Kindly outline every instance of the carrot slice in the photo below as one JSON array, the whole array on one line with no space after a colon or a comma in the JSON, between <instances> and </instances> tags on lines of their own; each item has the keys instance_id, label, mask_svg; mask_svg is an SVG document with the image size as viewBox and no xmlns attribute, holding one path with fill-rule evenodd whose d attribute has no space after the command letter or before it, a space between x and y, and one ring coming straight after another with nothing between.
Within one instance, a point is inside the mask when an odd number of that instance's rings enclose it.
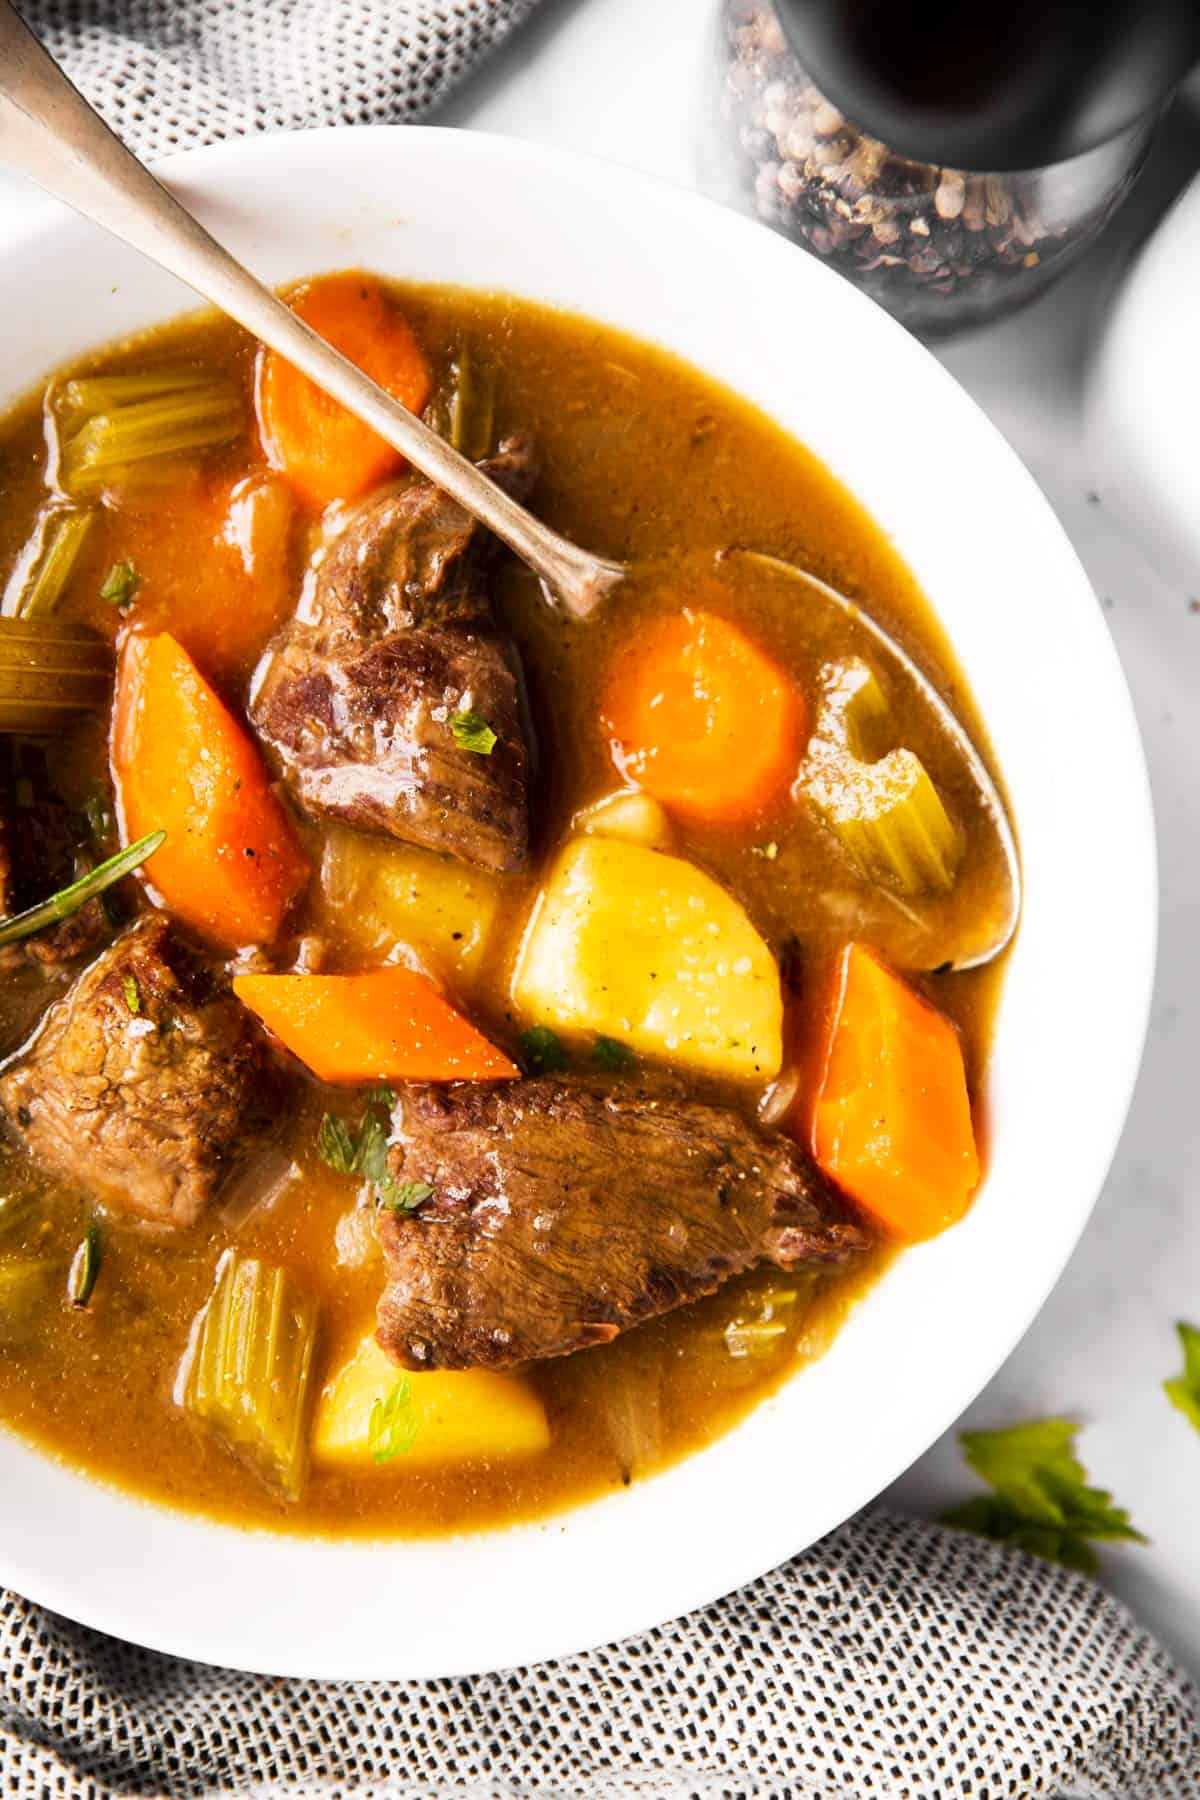
<instances>
[{"instance_id":1,"label":"carrot slice","mask_svg":"<svg viewBox=\"0 0 1200 1800\"><path fill-rule=\"evenodd\" d=\"M403 460L397 452L275 352L263 351L258 364L256 404L263 445L270 463L287 474L301 500L318 511L336 500L353 500L400 469ZM430 369L410 325L374 278L350 272L321 277L304 285L289 299L293 312L413 413L422 411L433 387Z\"/></svg>"},{"instance_id":2,"label":"carrot slice","mask_svg":"<svg viewBox=\"0 0 1200 1800\"><path fill-rule=\"evenodd\" d=\"M168 838L154 859L152 882L166 909L228 947L270 943L277 935L287 909L308 878L309 866L251 738L220 700L174 637L129 635L120 656L110 749L114 781L127 842L161 827Z\"/></svg>"},{"instance_id":3,"label":"carrot slice","mask_svg":"<svg viewBox=\"0 0 1200 1800\"><path fill-rule=\"evenodd\" d=\"M113 640L125 634L126 617L98 592L108 570L127 561L136 574L136 626L144 635L168 630L212 679L241 685L270 639L294 609L299 579L293 582L291 537L296 504L290 484L283 476L260 469L231 483L228 472L180 468L167 486L150 488L117 510L104 512L98 564L80 610L87 623Z\"/></svg>"},{"instance_id":4,"label":"carrot slice","mask_svg":"<svg viewBox=\"0 0 1200 1800\"><path fill-rule=\"evenodd\" d=\"M391 965L356 974L315 974L241 975L232 984L237 995L313 1073L326 1082L360 1083L371 1080L484 1080L517 1077L519 1069L446 1001L431 980L401 965Z\"/></svg>"},{"instance_id":5,"label":"carrot slice","mask_svg":"<svg viewBox=\"0 0 1200 1800\"><path fill-rule=\"evenodd\" d=\"M806 711L800 691L739 628L717 615L686 609L641 628L611 668L601 712L614 760L625 777L680 813L704 820L733 822L753 817L773 802L798 768Z\"/></svg>"},{"instance_id":6,"label":"carrot slice","mask_svg":"<svg viewBox=\"0 0 1200 1800\"><path fill-rule=\"evenodd\" d=\"M810 1147L819 1166L899 1241L917 1241L937 1234L963 1217L980 1173L961 1046L954 1024L916 994L862 945L850 944L839 958L811 1118Z\"/></svg>"}]
</instances>

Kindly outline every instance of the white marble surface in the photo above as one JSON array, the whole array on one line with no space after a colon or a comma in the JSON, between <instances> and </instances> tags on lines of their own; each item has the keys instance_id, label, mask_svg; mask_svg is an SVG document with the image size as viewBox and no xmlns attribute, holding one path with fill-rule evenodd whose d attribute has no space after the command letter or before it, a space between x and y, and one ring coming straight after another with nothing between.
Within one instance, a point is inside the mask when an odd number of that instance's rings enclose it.
<instances>
[{"instance_id":1,"label":"white marble surface","mask_svg":"<svg viewBox=\"0 0 1200 1800\"><path fill-rule=\"evenodd\" d=\"M995 1425L1047 1412L1066 1412L1086 1424L1081 1449L1094 1478L1126 1504L1152 1542L1107 1556L1106 1578L1193 1672L1200 1675L1200 1438L1167 1406L1159 1384L1179 1363L1171 1322L1182 1316L1200 1324L1200 969L1193 940L1200 886L1200 608L1189 610L1189 594L1162 581L1091 500L1078 423L1088 338L1120 259L1200 161L1200 104L1182 105L1118 228L1063 285L1025 314L950 346L943 359L1001 428L1038 478L1089 570L1125 664L1145 737L1158 815L1163 893L1159 980L1145 1065L1123 1143L1087 1234L1041 1317L966 1418L970 1424ZM442 123L493 130L605 155L685 183L693 180L695 104L713 7L708 0L545 0L545 8L439 116ZM894 1502L918 1513L933 1512L966 1492L969 1482L952 1435L934 1447L895 1487ZM17 228L30 202L24 185L0 175L0 237ZM1003 521L991 519L980 495L981 553L1003 555ZM1097 845L1095 882L1122 846Z\"/></svg>"}]
</instances>

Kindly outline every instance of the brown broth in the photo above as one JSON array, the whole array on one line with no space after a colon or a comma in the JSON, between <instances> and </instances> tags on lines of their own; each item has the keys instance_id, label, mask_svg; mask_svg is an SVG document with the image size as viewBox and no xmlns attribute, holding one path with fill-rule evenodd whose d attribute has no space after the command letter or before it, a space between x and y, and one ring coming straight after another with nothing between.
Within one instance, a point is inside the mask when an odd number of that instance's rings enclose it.
<instances>
[{"instance_id":1,"label":"brown broth","mask_svg":"<svg viewBox=\"0 0 1200 1800\"><path fill-rule=\"evenodd\" d=\"M757 1274L606 1346L531 1370L553 1426L551 1448L531 1456L434 1472L394 1466L350 1474L315 1468L300 1502L288 1507L212 1440L195 1431L171 1398L176 1370L220 1253L229 1241L285 1264L322 1299L321 1379L365 1330L381 1280L379 1260L348 1268L338 1261L336 1226L355 1205L355 1183L329 1173L314 1153L317 1122L330 1096L313 1083L280 1133L279 1166L293 1159L300 1173L278 1200L232 1227L227 1207L184 1236L106 1223L103 1277L88 1311L57 1307L22 1353L0 1350L0 1420L54 1453L136 1492L223 1518L305 1532L423 1535L541 1515L621 1485L714 1439L820 1349L889 1256L882 1247L864 1271L820 1286L798 1277L786 1332L763 1357L732 1357L723 1330L790 1278ZM900 636L978 734L980 727L946 644L911 576L858 505L809 452L746 403L671 355L594 323L513 300L452 290L399 288L396 293L437 368L463 339L497 370L497 429L532 429L542 470L535 506L554 525L595 549L633 561L669 558L593 622L575 626L547 609L527 572L509 560L498 578L499 605L522 649L543 753L539 844L548 855L580 806L619 786L597 720L599 686L611 654L654 608L702 601L736 619L798 680L812 703L820 663L860 648L852 628L786 579L711 556L729 544L756 546L805 566L859 599ZM261 644L292 607L313 527L297 519L286 566L249 577L221 530L230 486L263 461L253 438L179 470L177 481L107 510L76 571L62 609L115 636L122 622L96 595L109 565L129 556L143 577L133 618L142 626L172 624L234 705L241 702ZM856 875L815 817L790 805L744 829L680 827L679 847L736 894L778 955L798 956L806 988L849 935L865 938L907 965L935 961L907 918ZM950 750L910 695L892 695L902 739L918 751L968 829L969 852L955 893L926 912L948 926L989 905L998 877ZM0 422L0 577L13 565L43 499L44 439L40 393ZM254 348L233 325L208 317L186 320L87 360L88 373L191 360L230 369L250 392ZM539 876L506 880L496 928L462 990L480 1021L512 1041L505 1000L509 959ZM928 977L926 988L961 1027L979 1116L998 967L980 973ZM83 1194L43 1184L44 1207L27 1240L66 1266L90 1212ZM103 727L84 723L53 751L65 797L82 802L104 765ZM297 932L337 927L315 883ZM758 1097L732 1088L729 1100L744 1109Z\"/></svg>"}]
</instances>

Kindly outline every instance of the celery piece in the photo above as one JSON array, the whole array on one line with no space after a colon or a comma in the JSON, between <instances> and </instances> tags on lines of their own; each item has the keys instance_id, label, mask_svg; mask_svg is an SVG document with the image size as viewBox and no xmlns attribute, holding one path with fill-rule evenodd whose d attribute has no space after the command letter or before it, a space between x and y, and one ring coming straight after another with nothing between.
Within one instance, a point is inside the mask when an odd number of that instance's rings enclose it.
<instances>
[{"instance_id":1,"label":"celery piece","mask_svg":"<svg viewBox=\"0 0 1200 1800\"><path fill-rule=\"evenodd\" d=\"M479 460L489 455L494 446L495 400L495 372L491 364L478 364L469 343L464 342L455 363L455 382L449 408L449 436L453 447L472 460Z\"/></svg>"},{"instance_id":2,"label":"celery piece","mask_svg":"<svg viewBox=\"0 0 1200 1800\"><path fill-rule=\"evenodd\" d=\"M495 443L495 371L493 365L477 363L469 342L463 341L450 366L450 380L441 390L428 415L430 423L453 447L470 460L477 461L490 455Z\"/></svg>"},{"instance_id":3,"label":"celery piece","mask_svg":"<svg viewBox=\"0 0 1200 1800\"><path fill-rule=\"evenodd\" d=\"M165 367L135 373L72 378L56 389L53 397L62 422L68 429L81 423L88 417L170 393L184 393L211 385L214 378L209 370L197 368Z\"/></svg>"},{"instance_id":4,"label":"celery piece","mask_svg":"<svg viewBox=\"0 0 1200 1800\"><path fill-rule=\"evenodd\" d=\"M86 706L105 706L112 683L113 659L112 645L83 625L63 625L59 619L0 619L0 732L29 729L8 718L9 712L41 706L79 709Z\"/></svg>"},{"instance_id":5,"label":"celery piece","mask_svg":"<svg viewBox=\"0 0 1200 1800\"><path fill-rule=\"evenodd\" d=\"M63 593L94 520L93 512L59 507L43 509L35 531L15 567L6 588L0 610L4 617L30 620L52 613Z\"/></svg>"},{"instance_id":6,"label":"celery piece","mask_svg":"<svg viewBox=\"0 0 1200 1800\"><path fill-rule=\"evenodd\" d=\"M828 666L823 673L823 699L807 754L804 787L820 814L865 876L907 894L949 889L953 884L965 845L920 757L907 748L895 748L876 760L869 760L870 741L885 733L890 711L877 678L866 663L854 657Z\"/></svg>"},{"instance_id":7,"label":"celery piece","mask_svg":"<svg viewBox=\"0 0 1200 1800\"><path fill-rule=\"evenodd\" d=\"M76 430L63 429L59 477L66 492L76 495L95 493L122 471L146 460L217 447L235 439L244 428L244 407L239 388L229 379L214 377L120 404L87 416Z\"/></svg>"},{"instance_id":8,"label":"celery piece","mask_svg":"<svg viewBox=\"0 0 1200 1800\"><path fill-rule=\"evenodd\" d=\"M196 1321L177 1384L176 1399L187 1412L213 1430L289 1500L298 1498L306 1474L308 1450L307 1422L318 1321L318 1305L287 1271L228 1250L218 1265L214 1292Z\"/></svg>"},{"instance_id":9,"label":"celery piece","mask_svg":"<svg viewBox=\"0 0 1200 1800\"><path fill-rule=\"evenodd\" d=\"M753 1308L740 1312L727 1324L722 1334L727 1353L735 1359L767 1357L780 1348L789 1331L798 1297L797 1290L776 1283L754 1296Z\"/></svg>"}]
</instances>

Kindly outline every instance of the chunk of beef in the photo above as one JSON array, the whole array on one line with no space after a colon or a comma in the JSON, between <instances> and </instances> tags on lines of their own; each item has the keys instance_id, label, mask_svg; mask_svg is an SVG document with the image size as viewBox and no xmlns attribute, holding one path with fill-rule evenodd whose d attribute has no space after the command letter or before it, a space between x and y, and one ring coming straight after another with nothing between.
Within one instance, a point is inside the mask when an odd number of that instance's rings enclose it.
<instances>
[{"instance_id":1,"label":"chunk of beef","mask_svg":"<svg viewBox=\"0 0 1200 1800\"><path fill-rule=\"evenodd\" d=\"M435 1193L412 1215L383 1211L380 1226L388 1277L378 1310L378 1342L408 1368L503 1367L610 1340L627 1327L712 1292L730 1277L766 1260L786 1269L811 1261L840 1265L869 1242L798 1146L784 1137L761 1135L730 1109L678 1096L665 1081L602 1087L590 1081L543 1078L494 1086L408 1087L403 1091L394 1164L403 1179L430 1183Z\"/></svg>"},{"instance_id":2,"label":"chunk of beef","mask_svg":"<svg viewBox=\"0 0 1200 1800\"><path fill-rule=\"evenodd\" d=\"M214 1195L237 1153L266 1124L278 1098L266 1050L246 1012L162 913L144 915L79 976L67 994L51 1008L29 1047L0 1077L0 1103L30 1151L48 1170L77 1183L111 1209L178 1226L193 1224Z\"/></svg>"},{"instance_id":3,"label":"chunk of beef","mask_svg":"<svg viewBox=\"0 0 1200 1800\"><path fill-rule=\"evenodd\" d=\"M0 738L0 916L19 912L49 897L89 871L96 863L83 825L53 792L43 754L35 745ZM26 958L52 968L93 951L110 933L102 900L95 898L70 917L2 952L7 964Z\"/></svg>"},{"instance_id":4,"label":"chunk of beef","mask_svg":"<svg viewBox=\"0 0 1200 1800\"><path fill-rule=\"evenodd\" d=\"M250 708L259 733L281 758L299 803L307 812L438 851L489 870L516 870L528 861L528 760L516 650L495 623L486 581L487 534L458 504L422 478L381 491L361 506L323 556L295 619L267 652ZM520 496L532 485L532 456L525 440L510 439L484 468ZM459 747L450 720L460 710L480 715L497 737L490 755Z\"/></svg>"}]
</instances>

